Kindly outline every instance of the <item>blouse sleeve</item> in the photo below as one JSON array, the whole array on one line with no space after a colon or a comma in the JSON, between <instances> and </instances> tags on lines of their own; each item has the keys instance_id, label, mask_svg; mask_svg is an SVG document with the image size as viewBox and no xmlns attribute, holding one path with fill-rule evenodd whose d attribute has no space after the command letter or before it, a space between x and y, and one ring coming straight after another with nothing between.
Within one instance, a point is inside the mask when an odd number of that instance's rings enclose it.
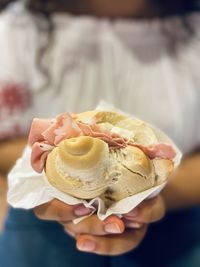
<instances>
[{"instance_id":1,"label":"blouse sleeve","mask_svg":"<svg viewBox=\"0 0 200 267\"><path fill-rule=\"evenodd\" d=\"M15 24L14 15L10 12L6 11L0 15L0 140L17 137L26 134L30 123L31 114L32 98L31 92L29 89L29 83L28 83L26 70L29 66L26 66L25 62L26 53L24 45L24 37L20 26L20 32Z\"/></svg>"}]
</instances>

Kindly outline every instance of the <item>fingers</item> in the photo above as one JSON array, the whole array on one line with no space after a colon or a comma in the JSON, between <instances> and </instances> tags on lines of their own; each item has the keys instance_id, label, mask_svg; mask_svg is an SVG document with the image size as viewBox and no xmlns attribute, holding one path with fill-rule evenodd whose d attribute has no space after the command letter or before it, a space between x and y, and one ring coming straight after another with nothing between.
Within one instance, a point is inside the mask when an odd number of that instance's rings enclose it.
<instances>
[{"instance_id":1,"label":"fingers","mask_svg":"<svg viewBox=\"0 0 200 267\"><path fill-rule=\"evenodd\" d=\"M132 211L124 215L124 217L125 219L133 222L142 223L149 223L157 221L163 218L165 214L166 210L165 204L161 196L157 196L156 198L149 200L144 201L136 208Z\"/></svg>"},{"instance_id":2,"label":"fingers","mask_svg":"<svg viewBox=\"0 0 200 267\"><path fill-rule=\"evenodd\" d=\"M131 228L138 229L144 226L144 223L142 223L132 220L134 219L129 219L123 218L123 222L124 222L126 228Z\"/></svg>"},{"instance_id":3,"label":"fingers","mask_svg":"<svg viewBox=\"0 0 200 267\"><path fill-rule=\"evenodd\" d=\"M65 228L64 230L67 234L73 238L77 237L76 236L75 232L73 231L68 230L70 229Z\"/></svg>"},{"instance_id":4,"label":"fingers","mask_svg":"<svg viewBox=\"0 0 200 267\"><path fill-rule=\"evenodd\" d=\"M37 217L44 220L48 220L65 221L70 221L75 219L84 215L90 214L92 210L83 206L84 205L68 205L63 202L56 199L52 200L52 201L39 206L34 209L34 212Z\"/></svg>"},{"instance_id":5,"label":"fingers","mask_svg":"<svg viewBox=\"0 0 200 267\"><path fill-rule=\"evenodd\" d=\"M81 234L99 235L114 234L118 234L123 233L123 232L125 228L124 224L122 220L116 216L111 216L106 219L102 221L96 216L98 215L92 215L84 220L78 223L79 224L75 224L72 222L61 222L61 223L64 227L67 233L74 233L74 235Z\"/></svg>"},{"instance_id":6,"label":"fingers","mask_svg":"<svg viewBox=\"0 0 200 267\"><path fill-rule=\"evenodd\" d=\"M85 251L101 255L120 255L129 251L137 247L143 238L146 232L147 227L143 226L141 229L133 230L127 230L122 234L118 235L96 236L88 235L84 234L77 236L77 242L76 244L78 249L82 251Z\"/></svg>"}]
</instances>

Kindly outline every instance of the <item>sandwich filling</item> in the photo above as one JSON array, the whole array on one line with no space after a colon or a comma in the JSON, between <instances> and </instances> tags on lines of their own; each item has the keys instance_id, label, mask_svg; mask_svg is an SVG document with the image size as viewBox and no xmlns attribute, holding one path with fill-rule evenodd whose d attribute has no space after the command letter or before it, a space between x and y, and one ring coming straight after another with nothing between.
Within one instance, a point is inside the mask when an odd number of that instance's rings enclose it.
<instances>
[{"instance_id":1,"label":"sandwich filling","mask_svg":"<svg viewBox=\"0 0 200 267\"><path fill-rule=\"evenodd\" d=\"M110 151L114 151L126 148L128 146L136 147L142 151L149 159L165 159L172 160L176 155L174 148L169 144L154 142L149 145L145 145L139 142L134 131L120 127L120 123L117 125L113 125L111 121L104 121L102 114L105 116L105 112L98 112L100 113L86 120L81 120L79 116L75 114L64 113L60 115L55 119L34 119L30 131L28 144L32 147L31 162L33 169L37 172L41 173L45 167L47 158L50 152L59 145L62 141L76 137L87 136L99 139L103 141L107 144Z\"/></svg>"}]
</instances>

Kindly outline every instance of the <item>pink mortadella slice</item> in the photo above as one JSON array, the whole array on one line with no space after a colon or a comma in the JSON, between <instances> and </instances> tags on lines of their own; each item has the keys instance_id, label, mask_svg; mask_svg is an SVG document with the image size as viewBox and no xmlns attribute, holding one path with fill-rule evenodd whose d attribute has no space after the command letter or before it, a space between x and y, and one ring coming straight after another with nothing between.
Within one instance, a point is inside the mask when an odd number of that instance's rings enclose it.
<instances>
[{"instance_id":1,"label":"pink mortadella slice","mask_svg":"<svg viewBox=\"0 0 200 267\"><path fill-rule=\"evenodd\" d=\"M76 116L74 114L73 116L67 113L63 113L53 120L43 119L34 119L32 125L29 136L29 144L32 146L31 163L34 170L40 173L43 169L45 165L47 156L49 152L63 140L70 138L81 136L81 135L95 137L93 138L98 138L106 142L110 147L115 149L124 148L128 145L134 146L140 149L151 159L157 158L172 159L176 156L176 152L172 146L168 144L161 143L150 146L146 146L132 142L116 134L107 132L102 132L98 126L95 121L90 124L84 123L76 120Z\"/></svg>"},{"instance_id":2,"label":"pink mortadella slice","mask_svg":"<svg viewBox=\"0 0 200 267\"><path fill-rule=\"evenodd\" d=\"M31 160L31 164L33 168L36 172L41 173L43 170L45 166L46 160L49 153L54 147L54 146L40 142L35 142L32 147Z\"/></svg>"},{"instance_id":3,"label":"pink mortadella slice","mask_svg":"<svg viewBox=\"0 0 200 267\"><path fill-rule=\"evenodd\" d=\"M172 160L176 155L176 151L175 150L171 145L163 143L160 143L149 146L143 146L142 144L138 144L134 143L130 145L132 145L137 147L141 149L150 159L159 158Z\"/></svg>"},{"instance_id":4,"label":"pink mortadella slice","mask_svg":"<svg viewBox=\"0 0 200 267\"><path fill-rule=\"evenodd\" d=\"M53 122L51 119L43 119L35 118L32 123L30 131L28 140L28 144L31 146L36 142L40 142L44 141L44 137L43 137L42 133L50 127L52 127L51 126Z\"/></svg>"}]
</instances>

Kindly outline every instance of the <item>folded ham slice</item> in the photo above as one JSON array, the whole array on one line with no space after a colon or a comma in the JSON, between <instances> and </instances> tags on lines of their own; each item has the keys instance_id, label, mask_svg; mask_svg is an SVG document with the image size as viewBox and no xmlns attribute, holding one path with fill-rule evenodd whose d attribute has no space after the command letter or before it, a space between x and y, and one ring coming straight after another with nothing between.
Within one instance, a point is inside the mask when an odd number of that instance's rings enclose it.
<instances>
[{"instance_id":1,"label":"folded ham slice","mask_svg":"<svg viewBox=\"0 0 200 267\"><path fill-rule=\"evenodd\" d=\"M31 162L33 169L37 172L42 172L44 168L46 161L48 155L50 151L62 141L73 137L84 136L89 136L100 139L108 143L109 147L115 149L124 148L128 145L134 146L139 148L151 159L157 158L168 159L172 159L175 157L176 153L172 146L168 144L161 143L150 146L145 146L126 139L115 133L103 132L100 129L95 120L94 120L89 123L85 123L77 120L75 114L63 113L55 119L34 119L31 128L28 141L29 145L32 147Z\"/></svg>"},{"instance_id":2,"label":"folded ham slice","mask_svg":"<svg viewBox=\"0 0 200 267\"><path fill-rule=\"evenodd\" d=\"M41 173L45 166L46 160L49 153L55 147L43 142L35 142L32 147L31 162L33 168L36 172Z\"/></svg>"},{"instance_id":3,"label":"folded ham slice","mask_svg":"<svg viewBox=\"0 0 200 267\"><path fill-rule=\"evenodd\" d=\"M41 119L35 118L32 123L30 131L28 140L28 144L31 146L36 142L40 142L44 141L44 138L42 134L44 131L51 127L52 124L54 124L54 121L49 119Z\"/></svg>"}]
</instances>

